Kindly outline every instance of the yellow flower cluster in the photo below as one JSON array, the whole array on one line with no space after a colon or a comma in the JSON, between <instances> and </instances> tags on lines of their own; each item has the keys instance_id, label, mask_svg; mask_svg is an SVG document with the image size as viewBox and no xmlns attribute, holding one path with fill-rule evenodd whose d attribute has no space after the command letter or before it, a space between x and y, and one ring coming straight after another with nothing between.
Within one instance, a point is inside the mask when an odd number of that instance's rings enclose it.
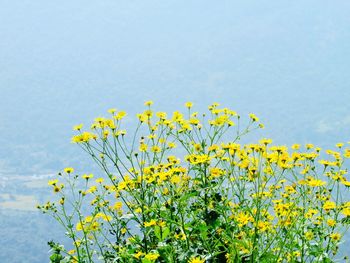
<instances>
[{"instance_id":1,"label":"yellow flower cluster","mask_svg":"<svg viewBox=\"0 0 350 263\"><path fill-rule=\"evenodd\" d=\"M204 263L206 258L215 261L224 256L229 262L247 261L256 262L267 255L277 255L272 262L283 262L284 258L292 262L312 261L326 252L330 255L336 255L338 244L343 235L342 230L350 220L350 203L341 194L350 187L350 183L344 164L350 156L350 146L342 143L336 145L337 150L323 150L312 144L275 145L270 138L263 138L256 143L242 144L238 140L245 134L263 127L256 115L251 113L246 128L239 124L241 116L229 108L220 108L218 102L208 106L209 114L203 115L193 111L193 102L185 103L187 113L176 111L171 114L153 111L153 101L147 101L145 110L137 115L136 132L130 137L122 127L127 112L109 109L110 118L97 117L88 131L83 131L83 124L73 127L77 134L73 136L72 141L79 144L92 158L105 174L94 180L92 174L74 175L74 169L69 167L64 170L65 185L56 178L48 183L60 197L58 204L50 203L40 207L44 212L51 211L57 216L59 208L63 209L61 215L68 220L70 235L84 244L84 253L90 255L87 251L91 243L107 240L101 247L107 247L120 258L127 260L131 258L137 262L161 262L166 257L190 263ZM81 187L73 202L69 202L65 186ZM83 217L81 210L86 199L92 209L90 216ZM70 254L74 257L83 257L78 252L83 251L79 244ZM66 206L73 203L74 214L68 216ZM313 256L304 250L313 246ZM117 240L117 246L109 241L111 237ZM234 133L226 134L229 129L236 129ZM209 116L207 121L199 116ZM92 256L100 252L90 252Z\"/></svg>"}]
</instances>

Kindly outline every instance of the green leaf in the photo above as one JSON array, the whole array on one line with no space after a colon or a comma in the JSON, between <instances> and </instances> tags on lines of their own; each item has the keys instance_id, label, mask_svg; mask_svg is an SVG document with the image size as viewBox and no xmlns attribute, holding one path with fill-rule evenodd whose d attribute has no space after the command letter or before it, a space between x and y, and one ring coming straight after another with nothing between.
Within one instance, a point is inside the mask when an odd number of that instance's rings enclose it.
<instances>
[{"instance_id":1,"label":"green leaf","mask_svg":"<svg viewBox=\"0 0 350 263\"><path fill-rule=\"evenodd\" d=\"M155 226L154 229L154 233L156 237L160 240L162 240L161 233L161 228L159 226Z\"/></svg>"},{"instance_id":2,"label":"green leaf","mask_svg":"<svg viewBox=\"0 0 350 263\"><path fill-rule=\"evenodd\" d=\"M162 241L169 235L170 231L171 230L167 227L164 227L162 230Z\"/></svg>"},{"instance_id":3,"label":"green leaf","mask_svg":"<svg viewBox=\"0 0 350 263\"><path fill-rule=\"evenodd\" d=\"M61 259L63 259L62 255L58 254L52 254L50 257L50 259L51 263L60 263Z\"/></svg>"},{"instance_id":4,"label":"green leaf","mask_svg":"<svg viewBox=\"0 0 350 263\"><path fill-rule=\"evenodd\" d=\"M155 236L159 239L158 240L162 241L169 235L170 231L171 230L167 227L162 228L159 226L155 226L154 228L154 232Z\"/></svg>"}]
</instances>

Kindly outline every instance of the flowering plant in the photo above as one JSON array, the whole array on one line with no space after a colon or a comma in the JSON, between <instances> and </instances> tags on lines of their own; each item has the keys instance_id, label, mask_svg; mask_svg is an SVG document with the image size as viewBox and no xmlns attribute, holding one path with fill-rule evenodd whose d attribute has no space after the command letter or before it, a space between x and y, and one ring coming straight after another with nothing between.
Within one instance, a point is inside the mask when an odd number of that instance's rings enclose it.
<instances>
[{"instance_id":1,"label":"flowering plant","mask_svg":"<svg viewBox=\"0 0 350 263\"><path fill-rule=\"evenodd\" d=\"M344 167L344 160L350 157L350 148L338 143L337 150L322 150L309 143L304 147L296 144L289 149L285 146L274 146L271 139L262 139L256 144L240 144L241 137L252 131L263 127L256 115L250 114L246 125L242 128L241 117L233 110L214 104L209 106L209 113L201 115L192 111L192 103L185 103L187 113L174 112L170 118L163 112L153 112L152 102L148 101L144 112L138 115L137 127L130 137L122 127L126 112L109 109L110 118L96 118L89 131L82 131L82 124L74 127L77 133L71 140L91 156L103 173L97 179L91 174L78 175L73 168L65 168L58 178L49 182L58 199L37 207L45 213L49 213L65 228L67 236L72 240L73 249L68 250L58 243L49 242L52 250L51 262L187 262L191 263L216 262L333 262L338 252L338 247L350 220L350 202L343 196L350 185Z\"/></svg>"}]
</instances>

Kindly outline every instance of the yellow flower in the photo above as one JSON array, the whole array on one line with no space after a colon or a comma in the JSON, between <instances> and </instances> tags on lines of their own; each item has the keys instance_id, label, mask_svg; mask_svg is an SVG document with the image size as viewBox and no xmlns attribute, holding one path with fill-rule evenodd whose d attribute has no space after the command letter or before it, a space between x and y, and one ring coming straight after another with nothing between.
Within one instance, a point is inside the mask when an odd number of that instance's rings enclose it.
<instances>
[{"instance_id":1,"label":"yellow flower","mask_svg":"<svg viewBox=\"0 0 350 263\"><path fill-rule=\"evenodd\" d=\"M346 158L350 158L350 149L348 148L346 148L344 152L344 157Z\"/></svg>"},{"instance_id":2,"label":"yellow flower","mask_svg":"<svg viewBox=\"0 0 350 263\"><path fill-rule=\"evenodd\" d=\"M151 147L151 151L155 153L159 153L161 150L162 149L158 146L155 145Z\"/></svg>"},{"instance_id":3,"label":"yellow flower","mask_svg":"<svg viewBox=\"0 0 350 263\"><path fill-rule=\"evenodd\" d=\"M167 118L167 114L164 112L156 112L156 115L159 119L164 120Z\"/></svg>"},{"instance_id":4,"label":"yellow flower","mask_svg":"<svg viewBox=\"0 0 350 263\"><path fill-rule=\"evenodd\" d=\"M323 209L327 210L334 209L336 208L336 204L334 202L330 201L326 201L323 206Z\"/></svg>"},{"instance_id":5,"label":"yellow flower","mask_svg":"<svg viewBox=\"0 0 350 263\"><path fill-rule=\"evenodd\" d=\"M309 231L305 233L305 236L306 240L312 240L314 236L312 232L310 231Z\"/></svg>"},{"instance_id":6,"label":"yellow flower","mask_svg":"<svg viewBox=\"0 0 350 263\"><path fill-rule=\"evenodd\" d=\"M151 260L156 260L159 256L159 254L157 253L151 253L153 252L146 254L145 257L146 259Z\"/></svg>"},{"instance_id":7,"label":"yellow flower","mask_svg":"<svg viewBox=\"0 0 350 263\"><path fill-rule=\"evenodd\" d=\"M109 135L109 130L104 130L102 136L103 139L106 139Z\"/></svg>"},{"instance_id":8,"label":"yellow flower","mask_svg":"<svg viewBox=\"0 0 350 263\"><path fill-rule=\"evenodd\" d=\"M211 157L205 154L201 155L197 155L193 154L194 155L189 155L185 157L186 161L187 161L194 165L197 164L206 164L204 163L208 164L210 163Z\"/></svg>"},{"instance_id":9,"label":"yellow flower","mask_svg":"<svg viewBox=\"0 0 350 263\"><path fill-rule=\"evenodd\" d=\"M328 219L327 221L327 225L331 227L334 227L336 225L336 221L333 219Z\"/></svg>"},{"instance_id":10,"label":"yellow flower","mask_svg":"<svg viewBox=\"0 0 350 263\"><path fill-rule=\"evenodd\" d=\"M119 120L120 120L126 116L126 112L125 111L121 111L117 113L114 117L114 119Z\"/></svg>"},{"instance_id":11,"label":"yellow flower","mask_svg":"<svg viewBox=\"0 0 350 263\"><path fill-rule=\"evenodd\" d=\"M137 116L141 123L148 121L148 116L144 114L137 114Z\"/></svg>"},{"instance_id":12,"label":"yellow flower","mask_svg":"<svg viewBox=\"0 0 350 263\"><path fill-rule=\"evenodd\" d=\"M118 110L114 108L112 108L108 110L108 113L113 114Z\"/></svg>"},{"instance_id":13,"label":"yellow flower","mask_svg":"<svg viewBox=\"0 0 350 263\"><path fill-rule=\"evenodd\" d=\"M139 259L144 255L146 254L140 251L138 251L135 255L134 253L134 257L137 259Z\"/></svg>"},{"instance_id":14,"label":"yellow flower","mask_svg":"<svg viewBox=\"0 0 350 263\"><path fill-rule=\"evenodd\" d=\"M142 211L143 210L139 207L135 209L134 212L137 213L141 213Z\"/></svg>"},{"instance_id":15,"label":"yellow flower","mask_svg":"<svg viewBox=\"0 0 350 263\"><path fill-rule=\"evenodd\" d=\"M221 169L217 167L213 167L209 169L210 176L213 178L216 178L222 176L224 174L224 170Z\"/></svg>"},{"instance_id":16,"label":"yellow flower","mask_svg":"<svg viewBox=\"0 0 350 263\"><path fill-rule=\"evenodd\" d=\"M117 137L119 137L121 134L122 136L126 135L126 130L119 130L117 131L116 131L114 135Z\"/></svg>"},{"instance_id":17,"label":"yellow flower","mask_svg":"<svg viewBox=\"0 0 350 263\"><path fill-rule=\"evenodd\" d=\"M201 150L202 148L200 144L194 144L194 148L196 152L197 150L197 152Z\"/></svg>"},{"instance_id":18,"label":"yellow flower","mask_svg":"<svg viewBox=\"0 0 350 263\"><path fill-rule=\"evenodd\" d=\"M58 179L53 179L55 180L50 180L48 181L48 185L53 185L53 186L57 184L58 183Z\"/></svg>"},{"instance_id":19,"label":"yellow flower","mask_svg":"<svg viewBox=\"0 0 350 263\"><path fill-rule=\"evenodd\" d=\"M83 177L81 178L88 180L92 178L93 178L93 174L85 174L81 176Z\"/></svg>"},{"instance_id":20,"label":"yellow flower","mask_svg":"<svg viewBox=\"0 0 350 263\"><path fill-rule=\"evenodd\" d=\"M169 189L168 188L164 188L162 192L165 196L166 195L169 193Z\"/></svg>"},{"instance_id":21,"label":"yellow flower","mask_svg":"<svg viewBox=\"0 0 350 263\"><path fill-rule=\"evenodd\" d=\"M113 207L113 209L118 210L120 210L122 207L122 202L118 201L120 202L116 202Z\"/></svg>"},{"instance_id":22,"label":"yellow flower","mask_svg":"<svg viewBox=\"0 0 350 263\"><path fill-rule=\"evenodd\" d=\"M89 230L93 231L97 231L98 230L100 225L99 224L99 223L95 221L89 226Z\"/></svg>"},{"instance_id":23,"label":"yellow flower","mask_svg":"<svg viewBox=\"0 0 350 263\"><path fill-rule=\"evenodd\" d=\"M158 136L157 135L153 133L147 136L149 140L150 139L154 139Z\"/></svg>"},{"instance_id":24,"label":"yellow flower","mask_svg":"<svg viewBox=\"0 0 350 263\"><path fill-rule=\"evenodd\" d=\"M118 190L123 190L127 187L127 183L124 181L122 181L118 183Z\"/></svg>"},{"instance_id":25,"label":"yellow flower","mask_svg":"<svg viewBox=\"0 0 350 263\"><path fill-rule=\"evenodd\" d=\"M60 191L62 189L58 186L54 186L53 191L56 193Z\"/></svg>"},{"instance_id":26,"label":"yellow flower","mask_svg":"<svg viewBox=\"0 0 350 263\"><path fill-rule=\"evenodd\" d=\"M336 146L338 148L342 148L344 144L345 143L337 143Z\"/></svg>"},{"instance_id":27,"label":"yellow flower","mask_svg":"<svg viewBox=\"0 0 350 263\"><path fill-rule=\"evenodd\" d=\"M330 238L334 241L339 241L341 237L342 236L338 233L332 233L331 235L330 233Z\"/></svg>"},{"instance_id":28,"label":"yellow flower","mask_svg":"<svg viewBox=\"0 0 350 263\"><path fill-rule=\"evenodd\" d=\"M97 213L96 216L96 218L100 218L105 221L109 221L113 218L109 215L106 215L106 214L99 212L101 213Z\"/></svg>"},{"instance_id":29,"label":"yellow flower","mask_svg":"<svg viewBox=\"0 0 350 263\"><path fill-rule=\"evenodd\" d=\"M176 122L184 121L183 120L183 114L177 111L173 112L172 120Z\"/></svg>"},{"instance_id":30,"label":"yellow flower","mask_svg":"<svg viewBox=\"0 0 350 263\"><path fill-rule=\"evenodd\" d=\"M341 183L347 187L350 187L350 181L341 181Z\"/></svg>"},{"instance_id":31,"label":"yellow flower","mask_svg":"<svg viewBox=\"0 0 350 263\"><path fill-rule=\"evenodd\" d=\"M349 217L350 215L350 208L347 207L343 209L342 212L343 215Z\"/></svg>"},{"instance_id":32,"label":"yellow flower","mask_svg":"<svg viewBox=\"0 0 350 263\"><path fill-rule=\"evenodd\" d=\"M104 179L102 178L98 178L94 181L97 183L103 183L104 181Z\"/></svg>"},{"instance_id":33,"label":"yellow flower","mask_svg":"<svg viewBox=\"0 0 350 263\"><path fill-rule=\"evenodd\" d=\"M86 216L85 218L85 222L89 222L88 223L92 222L93 218L92 216Z\"/></svg>"},{"instance_id":34,"label":"yellow flower","mask_svg":"<svg viewBox=\"0 0 350 263\"><path fill-rule=\"evenodd\" d=\"M290 147L294 150L296 150L300 149L300 144L294 144Z\"/></svg>"},{"instance_id":35,"label":"yellow flower","mask_svg":"<svg viewBox=\"0 0 350 263\"><path fill-rule=\"evenodd\" d=\"M266 144L271 144L272 143L272 139L268 139L264 138L260 140L259 143L261 144L268 145Z\"/></svg>"},{"instance_id":36,"label":"yellow flower","mask_svg":"<svg viewBox=\"0 0 350 263\"><path fill-rule=\"evenodd\" d=\"M97 191L97 187L95 186L91 186L87 191L87 193L93 193Z\"/></svg>"},{"instance_id":37,"label":"yellow flower","mask_svg":"<svg viewBox=\"0 0 350 263\"><path fill-rule=\"evenodd\" d=\"M180 177L177 175L173 175L170 180L172 182L170 183L177 184L181 182L181 177Z\"/></svg>"},{"instance_id":38,"label":"yellow flower","mask_svg":"<svg viewBox=\"0 0 350 263\"><path fill-rule=\"evenodd\" d=\"M322 186L326 184L326 182L321 180L312 178L309 182L308 180L308 185L312 187L317 187Z\"/></svg>"},{"instance_id":39,"label":"yellow flower","mask_svg":"<svg viewBox=\"0 0 350 263\"><path fill-rule=\"evenodd\" d=\"M64 172L68 174L75 172L74 171L74 169L72 167L68 167L64 169Z\"/></svg>"},{"instance_id":40,"label":"yellow flower","mask_svg":"<svg viewBox=\"0 0 350 263\"><path fill-rule=\"evenodd\" d=\"M259 119L255 114L251 113L250 112L249 116L252 121L255 122L259 121Z\"/></svg>"},{"instance_id":41,"label":"yellow flower","mask_svg":"<svg viewBox=\"0 0 350 263\"><path fill-rule=\"evenodd\" d=\"M149 106L153 105L153 101L149 100L150 101L146 101L144 104L145 106Z\"/></svg>"},{"instance_id":42,"label":"yellow flower","mask_svg":"<svg viewBox=\"0 0 350 263\"><path fill-rule=\"evenodd\" d=\"M82 231L83 229L83 224L79 222L78 222L76 226L76 230L78 231Z\"/></svg>"},{"instance_id":43,"label":"yellow flower","mask_svg":"<svg viewBox=\"0 0 350 263\"><path fill-rule=\"evenodd\" d=\"M152 220L148 222L144 222L144 226L146 227L155 226L157 223L157 221L153 219Z\"/></svg>"},{"instance_id":44,"label":"yellow flower","mask_svg":"<svg viewBox=\"0 0 350 263\"><path fill-rule=\"evenodd\" d=\"M240 212L235 219L236 219L239 224L240 227L243 226L247 225L252 219L252 217L247 213Z\"/></svg>"},{"instance_id":45,"label":"yellow flower","mask_svg":"<svg viewBox=\"0 0 350 263\"><path fill-rule=\"evenodd\" d=\"M314 148L314 145L310 143L309 143L305 145L306 147L306 149L310 149Z\"/></svg>"},{"instance_id":46,"label":"yellow flower","mask_svg":"<svg viewBox=\"0 0 350 263\"><path fill-rule=\"evenodd\" d=\"M83 125L84 124L81 124L73 126L73 130L78 131L80 131L82 129Z\"/></svg>"},{"instance_id":47,"label":"yellow flower","mask_svg":"<svg viewBox=\"0 0 350 263\"><path fill-rule=\"evenodd\" d=\"M327 160L319 160L318 162L326 167L331 165L333 163Z\"/></svg>"},{"instance_id":48,"label":"yellow flower","mask_svg":"<svg viewBox=\"0 0 350 263\"><path fill-rule=\"evenodd\" d=\"M185 105L185 107L189 109L193 107L193 103L191 102L186 102Z\"/></svg>"},{"instance_id":49,"label":"yellow flower","mask_svg":"<svg viewBox=\"0 0 350 263\"><path fill-rule=\"evenodd\" d=\"M157 224L159 225L157 226L164 227L166 226L166 223L164 221L160 220L160 222L159 220Z\"/></svg>"},{"instance_id":50,"label":"yellow flower","mask_svg":"<svg viewBox=\"0 0 350 263\"><path fill-rule=\"evenodd\" d=\"M300 257L301 256L301 252L299 251L293 251L293 256L296 257Z\"/></svg>"},{"instance_id":51,"label":"yellow flower","mask_svg":"<svg viewBox=\"0 0 350 263\"><path fill-rule=\"evenodd\" d=\"M205 261L206 260L199 258L201 257L193 257L187 262L190 263L204 263Z\"/></svg>"},{"instance_id":52,"label":"yellow flower","mask_svg":"<svg viewBox=\"0 0 350 263\"><path fill-rule=\"evenodd\" d=\"M75 143L86 143L90 141L92 139L96 140L97 139L97 135L93 133L88 132L84 132L82 133L72 137L72 142Z\"/></svg>"},{"instance_id":53,"label":"yellow flower","mask_svg":"<svg viewBox=\"0 0 350 263\"><path fill-rule=\"evenodd\" d=\"M176 144L172 142L169 142L168 145L169 148L175 148L176 146Z\"/></svg>"}]
</instances>

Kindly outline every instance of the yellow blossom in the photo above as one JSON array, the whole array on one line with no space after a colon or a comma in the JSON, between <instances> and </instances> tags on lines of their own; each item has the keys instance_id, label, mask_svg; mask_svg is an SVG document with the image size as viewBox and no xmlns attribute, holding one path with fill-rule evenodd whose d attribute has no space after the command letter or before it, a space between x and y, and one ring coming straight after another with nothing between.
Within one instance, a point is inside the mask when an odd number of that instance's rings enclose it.
<instances>
[{"instance_id":1,"label":"yellow blossom","mask_svg":"<svg viewBox=\"0 0 350 263\"><path fill-rule=\"evenodd\" d=\"M323 209L327 210L334 209L336 208L336 204L334 202L330 201L326 201L323 206Z\"/></svg>"},{"instance_id":2,"label":"yellow blossom","mask_svg":"<svg viewBox=\"0 0 350 263\"><path fill-rule=\"evenodd\" d=\"M271 144L272 143L272 139L268 139L264 138L265 139L262 139L258 142L261 144L268 145L266 144Z\"/></svg>"},{"instance_id":3,"label":"yellow blossom","mask_svg":"<svg viewBox=\"0 0 350 263\"><path fill-rule=\"evenodd\" d=\"M118 110L114 108L112 108L108 110L108 113L113 114Z\"/></svg>"},{"instance_id":4,"label":"yellow blossom","mask_svg":"<svg viewBox=\"0 0 350 263\"><path fill-rule=\"evenodd\" d=\"M50 180L48 181L48 185L56 185L58 183L58 179L53 179L55 180Z\"/></svg>"},{"instance_id":5,"label":"yellow blossom","mask_svg":"<svg viewBox=\"0 0 350 263\"><path fill-rule=\"evenodd\" d=\"M72 167L68 167L64 169L64 172L69 174L74 172L74 169Z\"/></svg>"},{"instance_id":6,"label":"yellow blossom","mask_svg":"<svg viewBox=\"0 0 350 263\"><path fill-rule=\"evenodd\" d=\"M79 131L82 129L83 125L84 124L78 124L80 125L76 125L72 128L74 129L72 130Z\"/></svg>"},{"instance_id":7,"label":"yellow blossom","mask_svg":"<svg viewBox=\"0 0 350 263\"><path fill-rule=\"evenodd\" d=\"M190 263L204 263L205 261L206 260L199 258L201 257L193 257L187 262Z\"/></svg>"},{"instance_id":8,"label":"yellow blossom","mask_svg":"<svg viewBox=\"0 0 350 263\"><path fill-rule=\"evenodd\" d=\"M173 142L169 142L168 145L169 148L175 148L176 146L177 145Z\"/></svg>"},{"instance_id":9,"label":"yellow blossom","mask_svg":"<svg viewBox=\"0 0 350 263\"><path fill-rule=\"evenodd\" d=\"M139 251L133 255L136 259L139 259L144 255L146 254L140 251Z\"/></svg>"},{"instance_id":10,"label":"yellow blossom","mask_svg":"<svg viewBox=\"0 0 350 263\"><path fill-rule=\"evenodd\" d=\"M122 207L122 202L119 201L115 203L113 207L113 209L118 210L120 210Z\"/></svg>"},{"instance_id":11,"label":"yellow blossom","mask_svg":"<svg viewBox=\"0 0 350 263\"><path fill-rule=\"evenodd\" d=\"M87 191L87 193L93 193L97 191L97 187L95 186L91 186Z\"/></svg>"},{"instance_id":12,"label":"yellow blossom","mask_svg":"<svg viewBox=\"0 0 350 263\"><path fill-rule=\"evenodd\" d=\"M250 112L249 116L252 121L255 122L259 121L259 119L255 114L251 113Z\"/></svg>"},{"instance_id":13,"label":"yellow blossom","mask_svg":"<svg viewBox=\"0 0 350 263\"><path fill-rule=\"evenodd\" d=\"M347 207L342 210L342 214L345 216L350 217L350 208L348 207Z\"/></svg>"},{"instance_id":14,"label":"yellow blossom","mask_svg":"<svg viewBox=\"0 0 350 263\"><path fill-rule=\"evenodd\" d=\"M336 221L333 219L328 219L327 221L327 225L331 227L334 227L336 225Z\"/></svg>"},{"instance_id":15,"label":"yellow blossom","mask_svg":"<svg viewBox=\"0 0 350 263\"><path fill-rule=\"evenodd\" d=\"M344 145L344 143L337 143L336 146L338 148L342 148Z\"/></svg>"},{"instance_id":16,"label":"yellow blossom","mask_svg":"<svg viewBox=\"0 0 350 263\"><path fill-rule=\"evenodd\" d=\"M341 237L342 236L338 233L332 233L331 235L330 233L330 238L334 241L339 241Z\"/></svg>"},{"instance_id":17,"label":"yellow blossom","mask_svg":"<svg viewBox=\"0 0 350 263\"><path fill-rule=\"evenodd\" d=\"M159 146L155 145L151 147L151 151L155 153L157 153L161 152L161 148Z\"/></svg>"},{"instance_id":18,"label":"yellow blossom","mask_svg":"<svg viewBox=\"0 0 350 263\"><path fill-rule=\"evenodd\" d=\"M149 260L156 260L160 255L157 253L149 253L145 255L145 258Z\"/></svg>"},{"instance_id":19,"label":"yellow blossom","mask_svg":"<svg viewBox=\"0 0 350 263\"><path fill-rule=\"evenodd\" d=\"M118 183L118 188L116 189L120 190L124 190L127 186L127 183L124 181L122 181Z\"/></svg>"},{"instance_id":20,"label":"yellow blossom","mask_svg":"<svg viewBox=\"0 0 350 263\"><path fill-rule=\"evenodd\" d=\"M321 180L312 178L312 179L308 181L308 185L312 187L317 187L322 186L326 184L326 182Z\"/></svg>"},{"instance_id":21,"label":"yellow blossom","mask_svg":"<svg viewBox=\"0 0 350 263\"><path fill-rule=\"evenodd\" d=\"M294 144L290 147L294 150L296 150L300 149L300 144Z\"/></svg>"},{"instance_id":22,"label":"yellow blossom","mask_svg":"<svg viewBox=\"0 0 350 263\"><path fill-rule=\"evenodd\" d=\"M146 227L155 226L157 223L157 221L153 219L152 220L148 222L144 222L144 226Z\"/></svg>"},{"instance_id":23,"label":"yellow blossom","mask_svg":"<svg viewBox=\"0 0 350 263\"><path fill-rule=\"evenodd\" d=\"M88 180L92 178L93 178L93 174L85 174L81 176L83 177L81 178Z\"/></svg>"},{"instance_id":24,"label":"yellow blossom","mask_svg":"<svg viewBox=\"0 0 350 263\"><path fill-rule=\"evenodd\" d=\"M312 240L314 236L314 234L310 231L309 231L304 234L304 235L307 241L308 240Z\"/></svg>"},{"instance_id":25,"label":"yellow blossom","mask_svg":"<svg viewBox=\"0 0 350 263\"><path fill-rule=\"evenodd\" d=\"M104 179L102 178L98 178L94 181L97 183L103 183L104 181Z\"/></svg>"},{"instance_id":26,"label":"yellow blossom","mask_svg":"<svg viewBox=\"0 0 350 263\"><path fill-rule=\"evenodd\" d=\"M310 143L309 143L305 145L306 149L310 149L314 148L314 145Z\"/></svg>"},{"instance_id":27,"label":"yellow blossom","mask_svg":"<svg viewBox=\"0 0 350 263\"><path fill-rule=\"evenodd\" d=\"M193 103L191 102L186 102L185 105L185 107L189 109L193 107Z\"/></svg>"}]
</instances>

